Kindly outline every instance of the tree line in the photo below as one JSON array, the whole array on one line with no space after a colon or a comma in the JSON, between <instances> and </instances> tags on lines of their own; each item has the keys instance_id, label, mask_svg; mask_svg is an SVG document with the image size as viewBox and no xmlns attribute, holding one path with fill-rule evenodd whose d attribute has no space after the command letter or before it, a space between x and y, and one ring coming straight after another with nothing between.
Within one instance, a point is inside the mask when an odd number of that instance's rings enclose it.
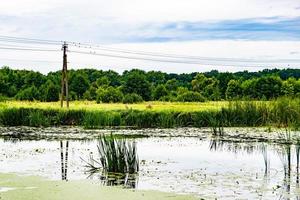
<instances>
[{"instance_id":1,"label":"tree line","mask_svg":"<svg viewBox=\"0 0 300 200\"><path fill-rule=\"evenodd\" d=\"M98 103L103 102L115 102L134 103L144 101L169 101L192 102L201 102L209 100L266 100L275 99L281 96L300 97L300 69L274 69L270 70L266 69L258 72L251 72L245 71L232 73L230 72L219 72L215 70L203 73L188 73L182 74L166 73L158 71L152 71L146 72L142 70L134 69L129 71L125 71L121 74L111 70L105 71L93 69L81 69L77 70L70 70L68 74L69 80L69 90L70 100L96 100ZM46 75L34 71L24 70L15 70L3 66L0 70L0 95L1 99L33 100L46 101L58 101L60 93L61 71L51 72Z\"/></svg>"}]
</instances>

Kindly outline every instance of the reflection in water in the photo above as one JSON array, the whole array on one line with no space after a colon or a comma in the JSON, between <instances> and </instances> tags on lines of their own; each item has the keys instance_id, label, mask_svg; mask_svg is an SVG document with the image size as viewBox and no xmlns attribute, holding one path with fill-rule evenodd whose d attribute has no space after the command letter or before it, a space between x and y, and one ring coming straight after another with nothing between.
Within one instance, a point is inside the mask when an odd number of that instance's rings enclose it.
<instances>
[{"instance_id":1,"label":"reflection in water","mask_svg":"<svg viewBox=\"0 0 300 200\"><path fill-rule=\"evenodd\" d=\"M99 170L88 177L101 184L110 186L115 185L128 188L159 190L169 192L173 192L195 194L202 198L209 199L241 199L245 198L252 199L299 199L299 180L300 144L295 139L291 145L251 141L241 142L236 138L232 138L215 136L212 140L193 138L149 138L137 139L138 154L141 159L141 168L138 175L132 176L124 174L108 174ZM72 144L66 140L60 141L6 141L0 139L0 171L5 173L14 172L36 175L44 175L51 178L67 180L86 178L84 163L81 158L91 153L98 159L97 140L89 141L78 141L72 140Z\"/></svg>"},{"instance_id":2,"label":"reflection in water","mask_svg":"<svg viewBox=\"0 0 300 200\"><path fill-rule=\"evenodd\" d=\"M102 184L106 186L122 186L125 188L129 188L133 189L137 188L138 182L138 174L134 174L124 173L126 174L120 173L109 173L99 170L101 171L91 173L88 177L91 178L97 178L101 183Z\"/></svg>"},{"instance_id":3,"label":"reflection in water","mask_svg":"<svg viewBox=\"0 0 300 200\"><path fill-rule=\"evenodd\" d=\"M236 154L240 152L245 152L249 154L256 153L262 153L264 161L265 168L262 188L267 185L267 181L270 173L270 159L268 155L268 151L267 146L271 146L271 144L257 143L244 143L240 142L223 140L219 138L214 138L210 141L210 145L209 147L211 151L225 151L232 152ZM277 151L280 159L283 165L284 178L282 184L281 188L283 189L280 193L279 199L290 200L291 192L292 166L292 144L284 144L282 145L274 144L278 150ZM296 161L296 179L295 190L299 189L299 167L300 143L295 145ZM296 195L294 199L300 199L300 195ZM296 192L292 194L297 194L297 191Z\"/></svg>"},{"instance_id":4,"label":"reflection in water","mask_svg":"<svg viewBox=\"0 0 300 200\"><path fill-rule=\"evenodd\" d=\"M228 140L224 140L217 137L210 139L210 147L209 147L211 151L225 151L232 152L236 154L240 152L245 152L251 154L255 151L257 151L261 149L261 146L256 144L254 145L251 143L242 143L238 141Z\"/></svg>"},{"instance_id":5,"label":"reflection in water","mask_svg":"<svg viewBox=\"0 0 300 200\"><path fill-rule=\"evenodd\" d=\"M68 155L69 141L66 141L66 145L65 156L64 153L64 148L63 141L60 141L60 145L61 157L61 168L62 180L66 180L67 182L67 177L68 161Z\"/></svg>"},{"instance_id":6,"label":"reflection in water","mask_svg":"<svg viewBox=\"0 0 300 200\"><path fill-rule=\"evenodd\" d=\"M269 177L270 169L270 159L268 155L268 153L267 144L266 146L263 142L261 145L261 149L260 147L263 156L265 168L265 171L264 176L267 181L267 179L268 175Z\"/></svg>"}]
</instances>

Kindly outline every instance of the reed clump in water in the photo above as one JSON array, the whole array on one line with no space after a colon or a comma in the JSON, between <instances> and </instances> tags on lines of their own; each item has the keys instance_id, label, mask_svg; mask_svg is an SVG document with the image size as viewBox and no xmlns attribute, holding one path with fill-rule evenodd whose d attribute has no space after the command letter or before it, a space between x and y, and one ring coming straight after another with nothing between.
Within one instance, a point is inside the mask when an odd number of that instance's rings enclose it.
<instances>
[{"instance_id":1,"label":"reed clump in water","mask_svg":"<svg viewBox=\"0 0 300 200\"><path fill-rule=\"evenodd\" d=\"M133 174L139 172L139 161L137 153L137 147L135 141L129 141L125 139L117 139L112 135L108 136L101 136L99 139L97 148L98 150L99 158L90 157L90 161L86 163L88 168L89 168L89 172L95 172L101 169L108 173L126 173Z\"/></svg>"}]
</instances>

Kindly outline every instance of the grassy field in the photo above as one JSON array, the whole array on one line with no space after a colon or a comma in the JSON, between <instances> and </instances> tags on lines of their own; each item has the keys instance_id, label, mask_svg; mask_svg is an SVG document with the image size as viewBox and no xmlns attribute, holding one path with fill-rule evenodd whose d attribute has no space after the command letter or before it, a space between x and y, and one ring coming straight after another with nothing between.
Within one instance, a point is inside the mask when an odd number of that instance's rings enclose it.
<instances>
[{"instance_id":1,"label":"grassy field","mask_svg":"<svg viewBox=\"0 0 300 200\"><path fill-rule=\"evenodd\" d=\"M227 101L218 101L204 102L194 103L172 102L157 102L159 101L151 102L147 102L135 104L110 103L104 103L98 104L94 101L70 101L70 109L75 110L88 110L93 111L102 110L107 111L126 110L130 109L142 111L144 110L161 111L170 111L187 112L194 111L215 110L219 110L223 107L229 106ZM28 108L51 109L60 109L60 102L48 102L16 101L8 101L0 103L0 108Z\"/></svg>"},{"instance_id":2,"label":"grassy field","mask_svg":"<svg viewBox=\"0 0 300 200\"><path fill-rule=\"evenodd\" d=\"M50 103L38 102L32 102L10 101L0 103L0 125L5 126L59 126L63 125L80 126L87 128L120 127L153 128L192 127L211 127L215 130L221 130L220 127L250 127L266 126L289 127L300 127L300 99L281 98L273 101L241 101L229 102L223 101L215 102L193 103L148 102L128 105L122 104L96 104L95 102L83 101L70 102L70 109L61 109L59 102Z\"/></svg>"}]
</instances>

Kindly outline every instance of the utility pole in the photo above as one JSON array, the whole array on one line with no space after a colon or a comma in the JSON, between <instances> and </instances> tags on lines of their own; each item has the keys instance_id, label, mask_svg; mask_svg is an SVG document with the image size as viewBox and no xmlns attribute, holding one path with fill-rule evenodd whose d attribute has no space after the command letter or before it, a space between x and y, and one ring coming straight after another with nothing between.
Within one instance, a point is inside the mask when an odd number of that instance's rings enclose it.
<instances>
[{"instance_id":1,"label":"utility pole","mask_svg":"<svg viewBox=\"0 0 300 200\"><path fill-rule=\"evenodd\" d=\"M68 85L67 67L67 53L68 46L66 42L64 42L63 46L62 44L63 56L63 67L62 71L61 88L61 107L63 107L64 96L65 98L66 96L66 104L68 109L69 107Z\"/></svg>"}]
</instances>

